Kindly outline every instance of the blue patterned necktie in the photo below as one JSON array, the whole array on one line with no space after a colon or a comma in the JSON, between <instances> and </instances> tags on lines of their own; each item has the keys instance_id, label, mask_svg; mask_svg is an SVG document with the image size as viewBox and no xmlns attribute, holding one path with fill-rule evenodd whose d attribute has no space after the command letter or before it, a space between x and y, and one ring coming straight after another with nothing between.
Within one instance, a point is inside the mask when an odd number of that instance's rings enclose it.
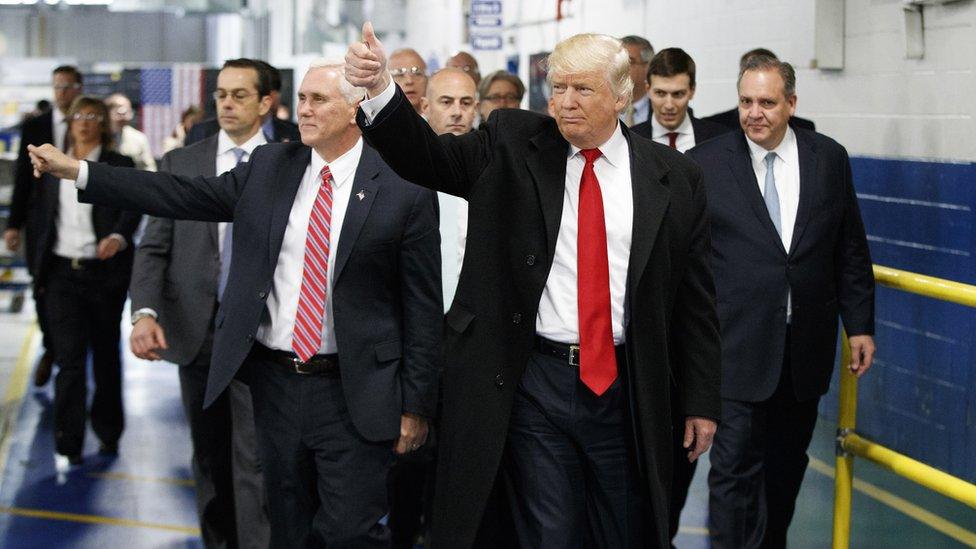
<instances>
[{"instance_id":1,"label":"blue patterned necktie","mask_svg":"<svg viewBox=\"0 0 976 549\"><path fill-rule=\"evenodd\" d=\"M775 152L770 152L765 156L766 170L764 188L764 200L769 214L778 235L782 236L780 205L780 201L775 183L774 166L775 160L777 156Z\"/></svg>"},{"instance_id":2,"label":"blue patterned necktie","mask_svg":"<svg viewBox=\"0 0 976 549\"><path fill-rule=\"evenodd\" d=\"M229 270L231 262L233 230L233 223L227 223L221 246L220 257L220 269L218 281L218 292L217 294L218 300L222 300L223 294L227 284ZM231 151L235 155L236 165L243 163L243 158L246 153L243 149L235 148Z\"/></svg>"}]
</instances>

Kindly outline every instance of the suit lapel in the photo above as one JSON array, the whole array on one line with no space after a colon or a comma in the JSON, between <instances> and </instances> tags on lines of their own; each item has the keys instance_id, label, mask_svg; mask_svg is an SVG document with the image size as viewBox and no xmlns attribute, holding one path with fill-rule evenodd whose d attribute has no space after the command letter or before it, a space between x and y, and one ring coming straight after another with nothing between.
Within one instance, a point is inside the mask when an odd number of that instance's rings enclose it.
<instances>
[{"instance_id":1,"label":"suit lapel","mask_svg":"<svg viewBox=\"0 0 976 549\"><path fill-rule=\"evenodd\" d=\"M797 249L797 245L807 225L813 207L819 195L819 190L817 169L818 159L814 145L802 130L795 130L797 142L800 176L800 194L798 207L790 249L790 255Z\"/></svg>"},{"instance_id":2,"label":"suit lapel","mask_svg":"<svg viewBox=\"0 0 976 549\"><path fill-rule=\"evenodd\" d=\"M307 147L296 148L291 158L283 161L281 170L271 183L272 187L272 208L269 226L269 252L268 259L271 272L275 268L290 214L296 195L311 157L311 149ZM256 175L252 169L251 176Z\"/></svg>"},{"instance_id":3,"label":"suit lapel","mask_svg":"<svg viewBox=\"0 0 976 549\"><path fill-rule=\"evenodd\" d=\"M750 151L745 141L745 135L741 134L735 145L729 149L729 158L730 168L739 187L745 199L749 204L764 230L775 246L785 254L786 250L783 246L781 237L777 232L769 215L752 166Z\"/></svg>"},{"instance_id":4,"label":"suit lapel","mask_svg":"<svg viewBox=\"0 0 976 549\"><path fill-rule=\"evenodd\" d=\"M642 274L653 250L656 238L670 202L670 191L663 180L670 168L667 164L659 160L653 155L651 147L631 139L629 132L625 127L624 134L627 139L630 153L631 177L633 192L633 219L632 238L627 279L627 288L628 296L634 296Z\"/></svg>"},{"instance_id":5,"label":"suit lapel","mask_svg":"<svg viewBox=\"0 0 976 549\"><path fill-rule=\"evenodd\" d=\"M569 145L555 129L538 134L529 141L535 149L530 151L526 158L526 163L535 183L538 197L542 210L547 236L547 249L549 261L553 259L561 218L565 189L566 165Z\"/></svg>"},{"instance_id":6,"label":"suit lapel","mask_svg":"<svg viewBox=\"0 0 976 549\"><path fill-rule=\"evenodd\" d=\"M356 171L349 201L345 213L336 250L335 271L333 275L333 288L337 282L350 256L360 232L367 218L372 205L375 201L380 184L376 179L380 172L378 161L378 154L371 148L364 144L360 161Z\"/></svg>"},{"instance_id":7,"label":"suit lapel","mask_svg":"<svg viewBox=\"0 0 976 549\"><path fill-rule=\"evenodd\" d=\"M216 134L205 139L202 154L195 155L197 165L195 173L200 174L205 177L212 177L216 175L216 161L218 142L218 138ZM219 238L218 223L208 223L208 231L211 237L215 250L219 250Z\"/></svg>"}]
</instances>

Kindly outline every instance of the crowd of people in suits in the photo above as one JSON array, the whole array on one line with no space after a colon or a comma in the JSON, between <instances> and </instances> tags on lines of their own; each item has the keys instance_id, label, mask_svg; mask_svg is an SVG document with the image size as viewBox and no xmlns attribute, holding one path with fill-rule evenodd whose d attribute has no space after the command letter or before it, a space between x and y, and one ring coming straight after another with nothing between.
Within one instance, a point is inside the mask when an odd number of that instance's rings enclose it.
<instances>
[{"instance_id":1,"label":"crowd of people in suits","mask_svg":"<svg viewBox=\"0 0 976 549\"><path fill-rule=\"evenodd\" d=\"M740 61L737 108L710 117L696 118L689 105L696 91L696 63L682 48L655 50L643 37L582 34L562 40L547 59L548 116L519 109L526 89L519 77L501 70L482 76L474 56L460 51L433 75L415 49L386 51L368 23L343 60L314 62L300 82L295 123L279 120L281 76L271 65L251 58L225 61L213 90L217 117L191 125L188 111L158 167L131 122L133 105L121 94L102 101L81 95L81 74L72 66L54 70L55 109L24 124L6 247L16 249L24 235L46 353L38 364L38 385L56 364L54 430L59 460L80 463L87 417L105 453L117 453L123 426L119 322L126 296L131 300L131 349L137 357L176 363L193 450L192 466L202 538L206 547L412 547L418 538L435 547L668 547L673 541L699 456L711 448L709 527L713 547L785 547L820 400L832 373L839 318L850 335L853 371L860 376L872 366L875 281L845 149L794 114L797 99L794 69L765 48L747 52ZM459 287L444 316L437 191L464 199L458 217ZM85 361L91 352L96 390L86 411ZM150 216L138 244L132 239L143 213Z\"/></svg>"}]
</instances>

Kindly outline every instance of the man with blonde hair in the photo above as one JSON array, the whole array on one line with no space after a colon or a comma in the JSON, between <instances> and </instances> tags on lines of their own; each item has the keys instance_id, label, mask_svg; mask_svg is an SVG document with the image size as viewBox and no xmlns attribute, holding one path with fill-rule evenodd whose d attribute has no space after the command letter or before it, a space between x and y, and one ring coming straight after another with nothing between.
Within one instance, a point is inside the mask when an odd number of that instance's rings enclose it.
<instances>
[{"instance_id":1,"label":"man with blonde hair","mask_svg":"<svg viewBox=\"0 0 976 549\"><path fill-rule=\"evenodd\" d=\"M519 110L498 110L477 133L437 136L411 108L403 92L388 78L384 49L367 22L363 42L352 43L347 53L346 79L368 91L357 118L365 138L403 178L469 201L467 253L454 302L446 317L442 430L431 540L434 547L511 546L517 542L505 538L505 515L513 517L518 546L529 547L666 547L671 456L671 400L677 398L686 421L685 445L692 460L708 448L719 412L719 345L701 171L681 154L632 135L617 119L631 95L628 54L617 39L597 34L576 35L557 44L549 59L550 117Z\"/></svg>"}]
</instances>

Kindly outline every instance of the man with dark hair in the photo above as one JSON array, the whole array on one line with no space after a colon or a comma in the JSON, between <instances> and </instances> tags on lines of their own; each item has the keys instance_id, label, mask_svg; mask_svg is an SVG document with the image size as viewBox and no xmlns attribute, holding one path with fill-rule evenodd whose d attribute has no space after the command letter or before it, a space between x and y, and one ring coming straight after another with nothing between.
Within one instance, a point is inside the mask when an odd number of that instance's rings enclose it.
<instances>
[{"instance_id":1,"label":"man with dark hair","mask_svg":"<svg viewBox=\"0 0 976 549\"><path fill-rule=\"evenodd\" d=\"M739 111L738 107L702 118L704 120L725 126L732 130L740 130ZM740 72L746 64L749 59L756 56L762 56L774 59L778 59L776 55L770 50L765 48L755 48L743 54L740 58ZM792 127L806 129L812 131L816 131L815 122L794 115L790 117L789 123Z\"/></svg>"},{"instance_id":2,"label":"man with dark hair","mask_svg":"<svg viewBox=\"0 0 976 549\"><path fill-rule=\"evenodd\" d=\"M280 93L282 86L282 81L280 71L264 61L255 59L241 58L226 61L223 67L251 68L258 72L259 76L258 89L262 97L266 95L272 98L272 107L262 120L262 128L268 142L287 142L301 140L297 125L290 121L278 119L275 115L280 99ZM216 117L193 124L185 139L186 146L218 133L221 127Z\"/></svg>"},{"instance_id":3,"label":"man with dark hair","mask_svg":"<svg viewBox=\"0 0 976 549\"><path fill-rule=\"evenodd\" d=\"M21 138L15 170L14 189L10 205L10 212L3 235L7 251L17 251L24 235L27 270L34 279L33 294L39 327L43 337L44 353L35 368L33 382L38 387L45 385L50 378L54 361L54 350L47 319L44 290L37 286L34 259L39 228L34 227L38 212L36 179L33 175L26 146L52 142L59 149L64 150L68 123L66 114L74 99L82 94L82 76L76 67L68 65L56 67L52 73L55 107L24 122L21 128Z\"/></svg>"},{"instance_id":4,"label":"man with dark hair","mask_svg":"<svg viewBox=\"0 0 976 549\"><path fill-rule=\"evenodd\" d=\"M267 547L270 536L260 464L258 460L251 393L243 381L236 380L205 410L203 404L213 353L214 319L220 299L220 291L229 267L233 224L150 217L136 255L130 287L132 332L130 342L134 355L147 360L163 359L179 365L180 390L193 448L192 464L201 536L206 547ZM213 95L217 104L219 132L194 144L165 154L159 170L182 176L213 176L227 171L250 159L256 148L268 142L261 130L261 121L271 108L270 86L261 77L259 66L248 62L229 61L219 73Z\"/></svg>"},{"instance_id":5,"label":"man with dark hair","mask_svg":"<svg viewBox=\"0 0 976 549\"><path fill-rule=\"evenodd\" d=\"M646 76L648 65L654 55L654 48L647 39L637 35L629 35L619 39L628 53L630 65L630 76L633 83L632 101L620 116L621 121L630 126L644 122L648 119L650 112L648 100Z\"/></svg>"},{"instance_id":6,"label":"man with dark hair","mask_svg":"<svg viewBox=\"0 0 976 549\"><path fill-rule=\"evenodd\" d=\"M829 388L834 363L839 315L850 338L852 372L859 377L869 370L874 352L874 282L869 251L855 193L847 150L826 136L788 125L796 104L794 68L767 55L755 55L746 61L738 79L740 131L725 134L696 147L688 153L703 169L709 216L712 222L711 243L722 351L722 416L711 454L709 520L712 548L785 547L796 500L808 462L807 451L814 429L819 399Z\"/></svg>"}]
</instances>

